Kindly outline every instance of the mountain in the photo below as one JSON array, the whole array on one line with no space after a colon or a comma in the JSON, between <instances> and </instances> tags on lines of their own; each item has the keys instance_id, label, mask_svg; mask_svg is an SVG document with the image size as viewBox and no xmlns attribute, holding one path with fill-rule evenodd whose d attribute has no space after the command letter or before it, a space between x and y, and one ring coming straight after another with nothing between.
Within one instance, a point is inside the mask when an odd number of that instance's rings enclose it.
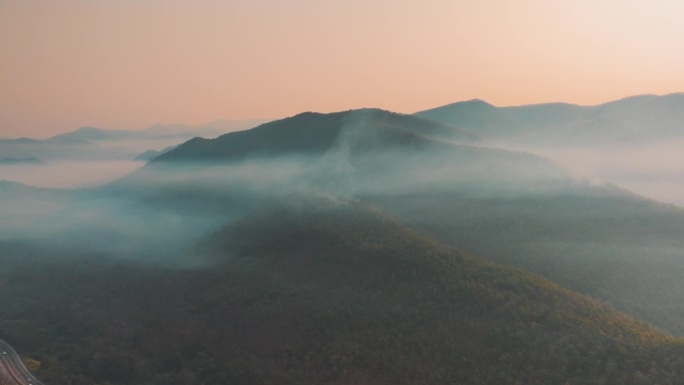
<instances>
[{"instance_id":1,"label":"mountain","mask_svg":"<svg viewBox=\"0 0 684 385\"><path fill-rule=\"evenodd\" d=\"M451 249L407 228L370 207L338 199L301 196L284 204L276 203L225 226L199 244L209 265L203 268L181 269L119 261L101 256L57 257L17 245L4 248L0 276L3 311L0 324L4 337L41 365L36 373L45 383L91 384L176 383L387 384L499 384L503 383L550 384L576 383L589 384L676 384L682 377L682 342L599 304L521 270L498 266Z\"/></svg>"},{"instance_id":2,"label":"mountain","mask_svg":"<svg viewBox=\"0 0 684 385\"><path fill-rule=\"evenodd\" d=\"M577 187L571 174L546 159L526 153L480 147L469 143L478 139L466 132L410 116L379 110L358 110L327 114L307 113L268 123L250 130L227 134L214 139L195 138L154 159L144 167L110 186L119 190L133 189L143 194L151 182L157 187L169 186L169 195L190 197L210 186L253 196L266 191L285 191L293 189L323 189L338 194L360 194L370 191L382 191L389 194L434 189L460 189L479 194L504 194L517 190L538 190L543 192L567 188L569 184Z\"/></svg>"},{"instance_id":3,"label":"mountain","mask_svg":"<svg viewBox=\"0 0 684 385\"><path fill-rule=\"evenodd\" d=\"M496 262L527 269L571 289L612 304L617 309L683 336L684 307L679 299L684 293L679 277L684 272L682 232L684 228L684 212L676 207L647 200L617 186L577 177L571 172L542 158L524 153L451 143L430 138L430 130L404 130L401 121L387 126L364 110L332 114L304 114L212 140L195 139L156 159L134 174L121 181L120 188L134 186L153 203L172 202L191 211L214 211L231 201L237 206L254 207L261 200L286 191L313 190L365 200L445 243ZM149 194L149 185L157 187ZM473 102L485 109L483 102Z\"/></svg>"},{"instance_id":4,"label":"mountain","mask_svg":"<svg viewBox=\"0 0 684 385\"><path fill-rule=\"evenodd\" d=\"M570 177L560 168L545 159L530 154L475 146L478 138L467 132L407 115L403 115L380 110L367 109L326 114L306 113L262 125L253 129L224 135L215 139L195 138L154 160L139 173L167 170L172 173L179 168L197 166L206 171L212 167L258 164L268 169L268 162L277 162L269 174L277 174L282 165L290 163L300 178L298 182L307 184L303 179L312 179L315 185L323 179L351 182L361 189L382 179L385 187L414 183L418 185L449 184L476 179L485 184L498 184L503 180L513 182L521 180ZM482 177L484 169L489 172L485 181ZM526 169L526 175L520 173L520 169Z\"/></svg>"},{"instance_id":5,"label":"mountain","mask_svg":"<svg viewBox=\"0 0 684 385\"><path fill-rule=\"evenodd\" d=\"M529 269L569 288L613 304L618 309L648 321L677 335L684 335L684 308L678 299L684 292L678 278L684 270L684 256L681 235L684 230L684 211L680 208L629 195L619 196L608 195L583 197L571 194L536 199L520 196L510 200L472 199L454 194L429 194L422 196L403 196L391 201L382 196L372 200L407 223L419 227L441 240L495 261ZM629 186L646 177L655 180L662 170L671 170L678 158L677 145L682 137L684 120L684 93L661 96L639 95L595 106L552 104L500 108L489 105L471 108L472 102L465 102L422 112L416 115L461 127L468 127L474 132L505 147L533 148L594 173L604 179Z\"/></svg>"},{"instance_id":6,"label":"mountain","mask_svg":"<svg viewBox=\"0 0 684 385\"><path fill-rule=\"evenodd\" d=\"M375 109L368 109L325 114L307 112L289 118L267 123L250 130L226 134L214 140L197 138L185 143L178 148L157 159L157 161L197 161L236 160L253 157L265 157L321 154L332 149L344 135L354 135L358 133L364 135L363 139L367 145L419 145L425 137L454 140L469 143L477 142L478 138L470 133L440 124L413 117Z\"/></svg>"},{"instance_id":7,"label":"mountain","mask_svg":"<svg viewBox=\"0 0 684 385\"><path fill-rule=\"evenodd\" d=\"M421 117L468 130L490 140L511 142L527 145L552 144L557 145L597 144L606 143L634 143L683 137L681 127L684 120L684 92L662 96L646 95L632 97L595 106L582 106L560 103L556 103L510 107L497 107L482 101L470 101L456 103L416 113L415 115Z\"/></svg>"},{"instance_id":8,"label":"mountain","mask_svg":"<svg viewBox=\"0 0 684 385\"><path fill-rule=\"evenodd\" d=\"M111 130L92 127L82 127L73 131L57 135L50 138L52 140L58 141L63 140L78 140L97 141L119 139L125 139L129 131L119 130Z\"/></svg>"}]
</instances>

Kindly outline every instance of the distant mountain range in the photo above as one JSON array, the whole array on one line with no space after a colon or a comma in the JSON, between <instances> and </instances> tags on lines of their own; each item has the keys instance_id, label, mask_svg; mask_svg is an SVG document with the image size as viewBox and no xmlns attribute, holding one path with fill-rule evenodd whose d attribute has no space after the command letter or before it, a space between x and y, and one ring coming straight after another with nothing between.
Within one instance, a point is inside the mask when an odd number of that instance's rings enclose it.
<instances>
[{"instance_id":1,"label":"distant mountain range","mask_svg":"<svg viewBox=\"0 0 684 385\"><path fill-rule=\"evenodd\" d=\"M662 96L648 95L635 96L594 106L583 106L561 103L530 105L514 107L497 107L481 100L474 100L452 104L416 113L415 115L459 128L467 130L488 140L508 141L528 145L550 144L557 145L579 145L633 143L684 137L684 92Z\"/></svg>"},{"instance_id":2,"label":"distant mountain range","mask_svg":"<svg viewBox=\"0 0 684 385\"><path fill-rule=\"evenodd\" d=\"M60 160L135 160L148 160L159 155L174 146L194 137L214 137L226 132L241 130L253 127L263 122L263 120L217 120L201 126L195 126L178 124L168 125L157 125L141 130L119 130L85 127L44 140L39 140L27 138L9 139L0 139L0 156L4 159L28 159L35 158L43 161ZM157 148L148 148L153 145Z\"/></svg>"},{"instance_id":3,"label":"distant mountain range","mask_svg":"<svg viewBox=\"0 0 684 385\"><path fill-rule=\"evenodd\" d=\"M0 156L4 159L39 159L45 162L49 162L53 160L90 160L113 159L125 159L130 157L136 153L119 148L110 148L101 146L94 142L83 140L62 138L58 139L38 140L26 138L21 138L17 139L0 139Z\"/></svg>"},{"instance_id":4,"label":"distant mountain range","mask_svg":"<svg viewBox=\"0 0 684 385\"><path fill-rule=\"evenodd\" d=\"M583 106L564 103L555 103L509 107L497 107L481 100L459 102L416 113L414 120L406 119L406 115L388 113L381 117L379 110L369 109L362 113L386 120L383 125L399 127L403 130L433 139L483 145L550 146L576 147L609 144L640 144L645 142L684 138L684 92L662 96L648 95L636 96L594 106ZM261 125L264 120L218 120L198 126L179 124L157 125L141 130L118 130L84 127L42 141L27 138L11 139L0 139L0 154L4 158L35 158L47 161L55 158L74 159L107 158L134 159L148 150L158 151L196 137L212 138L228 132L241 131ZM301 147L316 139L308 135L320 135L307 126L306 119L314 123L317 113L307 113L297 116L300 129L282 135L277 139L294 145L301 140ZM282 123L274 123L249 133L239 134L248 141L262 135L273 141ZM138 141L166 141L157 148L126 148L129 143ZM149 152L139 159L150 159L161 154ZM344 114L340 113L339 125L346 124ZM239 148L237 136L229 140ZM198 149L200 145L198 140L193 145ZM246 153L256 149L243 149ZM360 115L361 110L350 115ZM103 148L99 144L108 144ZM267 152L267 147L260 150Z\"/></svg>"},{"instance_id":5,"label":"distant mountain range","mask_svg":"<svg viewBox=\"0 0 684 385\"><path fill-rule=\"evenodd\" d=\"M243 130L254 127L264 122L263 120L257 120L217 120L203 125L197 126L182 124L155 125L142 130L120 130L106 129L91 127L83 127L70 132L53 136L50 140L55 141L72 140L93 141L95 142L102 141L156 140L163 139L186 140L195 137L200 137L211 138L227 132Z\"/></svg>"}]
</instances>

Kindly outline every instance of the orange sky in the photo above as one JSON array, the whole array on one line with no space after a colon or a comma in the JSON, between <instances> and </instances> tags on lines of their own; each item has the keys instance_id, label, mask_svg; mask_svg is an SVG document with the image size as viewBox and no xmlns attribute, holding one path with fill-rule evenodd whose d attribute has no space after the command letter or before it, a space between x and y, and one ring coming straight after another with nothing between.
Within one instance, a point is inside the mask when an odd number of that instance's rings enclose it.
<instances>
[{"instance_id":1,"label":"orange sky","mask_svg":"<svg viewBox=\"0 0 684 385\"><path fill-rule=\"evenodd\" d=\"M309 110L325 112L363 107L379 107L401 112L411 112L461 100L480 98L500 106L555 101L592 104L641 93L661 94L684 91L684 0L451 0L157 0L0 0L0 136L44 137L86 125L128 129L173 122L197 124L220 118L278 118Z\"/></svg>"}]
</instances>

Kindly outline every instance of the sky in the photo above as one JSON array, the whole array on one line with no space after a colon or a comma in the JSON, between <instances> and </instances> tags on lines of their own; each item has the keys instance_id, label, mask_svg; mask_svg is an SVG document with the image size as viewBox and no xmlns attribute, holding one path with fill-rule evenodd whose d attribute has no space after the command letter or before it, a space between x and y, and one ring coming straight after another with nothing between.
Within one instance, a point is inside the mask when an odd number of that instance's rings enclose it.
<instances>
[{"instance_id":1,"label":"sky","mask_svg":"<svg viewBox=\"0 0 684 385\"><path fill-rule=\"evenodd\" d=\"M0 0L0 137L45 137L84 126L137 130L158 123L202 124L216 119L281 118L305 111L330 112L371 106L407 113L477 97L499 106L560 101L582 104L595 104L637 94L664 94L684 91L684 3L680 0L305 0L55 0Z\"/></svg>"}]
</instances>

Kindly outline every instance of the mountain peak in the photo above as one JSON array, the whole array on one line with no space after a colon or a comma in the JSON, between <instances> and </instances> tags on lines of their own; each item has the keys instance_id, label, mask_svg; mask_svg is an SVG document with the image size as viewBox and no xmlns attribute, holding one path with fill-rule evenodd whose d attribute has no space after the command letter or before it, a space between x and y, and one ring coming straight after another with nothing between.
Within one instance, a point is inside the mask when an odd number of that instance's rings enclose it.
<instances>
[{"instance_id":1,"label":"mountain peak","mask_svg":"<svg viewBox=\"0 0 684 385\"><path fill-rule=\"evenodd\" d=\"M480 129L494 124L498 124L499 120L497 115L498 111L497 107L482 100L478 99L472 99L472 100L457 102L432 109L418 112L414 115L420 117L449 125L461 129Z\"/></svg>"},{"instance_id":2,"label":"mountain peak","mask_svg":"<svg viewBox=\"0 0 684 385\"><path fill-rule=\"evenodd\" d=\"M495 106L481 99L473 99L451 103L431 110L462 108L463 109L467 108L470 109L495 109ZM421 111L416 114L420 114L426 111Z\"/></svg>"},{"instance_id":3,"label":"mountain peak","mask_svg":"<svg viewBox=\"0 0 684 385\"><path fill-rule=\"evenodd\" d=\"M461 103L472 104L479 104L484 105L493 106L492 104L482 99L476 98L474 99L472 99L461 102Z\"/></svg>"}]
</instances>

